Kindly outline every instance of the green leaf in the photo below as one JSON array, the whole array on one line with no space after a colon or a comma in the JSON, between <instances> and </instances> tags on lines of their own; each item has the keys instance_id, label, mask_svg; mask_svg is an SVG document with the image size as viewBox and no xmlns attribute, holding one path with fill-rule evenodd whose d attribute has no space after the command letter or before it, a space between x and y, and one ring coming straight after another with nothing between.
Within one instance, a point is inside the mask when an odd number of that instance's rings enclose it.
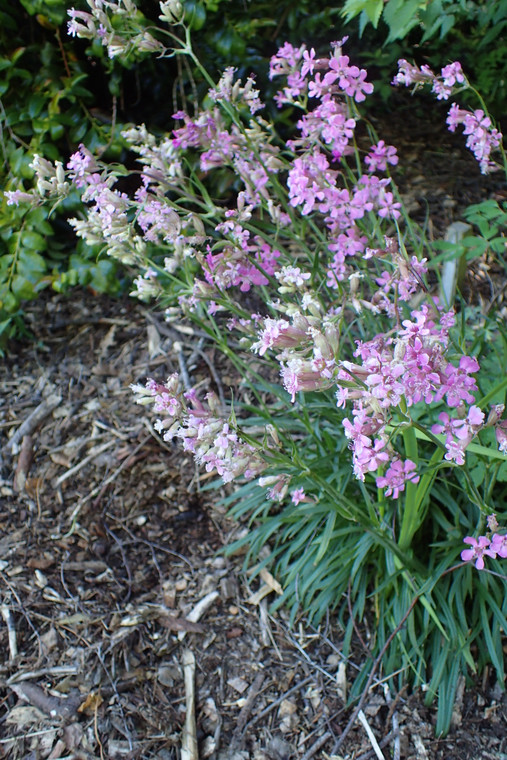
<instances>
[{"instance_id":1,"label":"green leaf","mask_svg":"<svg viewBox=\"0 0 507 760\"><path fill-rule=\"evenodd\" d=\"M33 298L35 294L34 286L30 281L23 276L18 274L13 277L11 284L12 293L20 300L29 300Z\"/></svg>"},{"instance_id":2,"label":"green leaf","mask_svg":"<svg viewBox=\"0 0 507 760\"><path fill-rule=\"evenodd\" d=\"M28 111L31 118L35 118L39 115L47 101L46 98L39 94L35 93L31 97L28 102Z\"/></svg>"},{"instance_id":3,"label":"green leaf","mask_svg":"<svg viewBox=\"0 0 507 760\"><path fill-rule=\"evenodd\" d=\"M319 544L319 548L314 560L314 565L319 563L327 552L334 529L338 512L331 511L328 516L326 523L326 526L318 542Z\"/></svg>"},{"instance_id":4,"label":"green leaf","mask_svg":"<svg viewBox=\"0 0 507 760\"><path fill-rule=\"evenodd\" d=\"M341 15L344 16L347 23L360 14L365 14L365 15L376 29L380 18L384 4L383 0L347 0L340 12Z\"/></svg>"},{"instance_id":5,"label":"green leaf","mask_svg":"<svg viewBox=\"0 0 507 760\"><path fill-rule=\"evenodd\" d=\"M32 230L23 231L20 244L23 249L29 249L32 251L38 251L46 249L46 242L42 235Z\"/></svg>"},{"instance_id":6,"label":"green leaf","mask_svg":"<svg viewBox=\"0 0 507 760\"><path fill-rule=\"evenodd\" d=\"M420 8L424 8L425 4L425 0L388 0L383 11L383 19L389 27L389 34L386 43L392 42L397 39L401 39L407 36L408 32L419 23L418 13Z\"/></svg>"}]
</instances>

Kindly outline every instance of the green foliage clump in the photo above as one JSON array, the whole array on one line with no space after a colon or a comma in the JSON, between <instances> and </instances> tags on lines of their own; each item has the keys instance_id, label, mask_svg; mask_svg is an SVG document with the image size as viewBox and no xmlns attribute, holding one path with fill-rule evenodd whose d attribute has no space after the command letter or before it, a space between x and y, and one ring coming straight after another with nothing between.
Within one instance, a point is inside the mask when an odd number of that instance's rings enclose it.
<instances>
[{"instance_id":1,"label":"green foliage clump","mask_svg":"<svg viewBox=\"0 0 507 760\"><path fill-rule=\"evenodd\" d=\"M90 90L88 62L82 51L77 51L60 30L66 19L67 3L57 0L26 0L21 4L0 0L0 72L0 150L1 160L0 177L4 191L29 188L33 175L30 165L35 155L63 162L82 140L96 149L107 148L107 156L118 157L122 148L117 132L94 109L97 94ZM61 292L75 285L85 286L96 292L118 293L121 287L117 264L100 256L100 249L76 243L65 219L76 211L78 196L75 192L62 204L50 209L39 207L28 210L8 205L3 197L0 206L0 348L5 347L7 339L23 328L23 303L34 298L46 287Z\"/></svg>"},{"instance_id":2,"label":"green foliage clump","mask_svg":"<svg viewBox=\"0 0 507 760\"><path fill-rule=\"evenodd\" d=\"M495 0L485 3L480 0L346 0L341 10L341 15L348 28L357 29L367 46L364 56L365 63L379 65L379 80L385 79L386 72L392 69L397 58L416 57L419 63L427 63L437 66L447 61L459 59L464 68L474 79L478 89L487 100L491 111L500 119L504 114L504 105L507 94L507 48L505 30L507 26L507 3L503 0ZM386 98L388 90L382 88Z\"/></svg>"}]
</instances>

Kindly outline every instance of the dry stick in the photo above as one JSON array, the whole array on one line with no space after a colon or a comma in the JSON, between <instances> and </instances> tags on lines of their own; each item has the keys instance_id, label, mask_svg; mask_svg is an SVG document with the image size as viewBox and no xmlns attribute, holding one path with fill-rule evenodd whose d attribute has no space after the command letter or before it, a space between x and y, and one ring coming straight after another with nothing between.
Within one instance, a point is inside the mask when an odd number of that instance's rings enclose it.
<instances>
[{"instance_id":1,"label":"dry stick","mask_svg":"<svg viewBox=\"0 0 507 760\"><path fill-rule=\"evenodd\" d=\"M43 657L43 649L39 633L32 622L28 614L23 605L19 596L16 591L2 571L0 571L0 578L6 585L16 600L20 609L28 624L34 633L38 643L39 653L39 658Z\"/></svg>"},{"instance_id":2,"label":"dry stick","mask_svg":"<svg viewBox=\"0 0 507 760\"><path fill-rule=\"evenodd\" d=\"M100 644L95 648L95 653L104 671L116 698L116 703L118 706L123 722L123 733L129 744L129 748L130 752L133 752L134 746L131 733L129 729L122 703L116 684L116 680L109 671L105 663L104 657L101 650L101 646Z\"/></svg>"},{"instance_id":3,"label":"dry stick","mask_svg":"<svg viewBox=\"0 0 507 760\"><path fill-rule=\"evenodd\" d=\"M156 549L170 555L178 558L187 564L193 573L195 569L191 562L184 556L160 544L156 543L135 535L123 522L113 515L109 513L105 513L106 516L120 524L122 528L130 537L134 543L139 542L144 544L150 548L151 550Z\"/></svg>"},{"instance_id":4,"label":"dry stick","mask_svg":"<svg viewBox=\"0 0 507 760\"><path fill-rule=\"evenodd\" d=\"M399 735L393 731L391 731L377 744L381 749L385 747L394 739L399 739ZM371 749L362 754L355 759L357 760L369 760L375 756L375 750Z\"/></svg>"},{"instance_id":5,"label":"dry stick","mask_svg":"<svg viewBox=\"0 0 507 760\"><path fill-rule=\"evenodd\" d=\"M185 725L183 731L181 751L181 760L198 760L197 731L195 713L195 658L191 650L185 649L182 654L182 661L184 673L186 708L186 716Z\"/></svg>"},{"instance_id":6,"label":"dry stick","mask_svg":"<svg viewBox=\"0 0 507 760\"><path fill-rule=\"evenodd\" d=\"M18 654L16 630L14 620L14 618L10 609L6 604L2 604L0 608L2 616L7 626L8 632L8 639L10 655L10 659L14 660Z\"/></svg>"},{"instance_id":7,"label":"dry stick","mask_svg":"<svg viewBox=\"0 0 507 760\"><path fill-rule=\"evenodd\" d=\"M398 716L396 708L401 692L397 694L394 700L392 699L389 687L386 682L383 686L386 702L389 707L389 711L386 723L388 723L390 719L392 719L393 731L395 738L393 750L393 760L400 760L400 749L399 726Z\"/></svg>"},{"instance_id":8,"label":"dry stick","mask_svg":"<svg viewBox=\"0 0 507 760\"><path fill-rule=\"evenodd\" d=\"M44 420L61 403L62 397L58 394L53 394L41 402L28 416L5 445L4 450L7 454L11 454L13 448L19 444L23 437L31 435Z\"/></svg>"},{"instance_id":9,"label":"dry stick","mask_svg":"<svg viewBox=\"0 0 507 760\"><path fill-rule=\"evenodd\" d=\"M363 711L359 710L358 714L358 718L365 730L372 745L373 750L378 760L385 760L384 756L379 746L376 738L369 724Z\"/></svg>"},{"instance_id":10,"label":"dry stick","mask_svg":"<svg viewBox=\"0 0 507 760\"><path fill-rule=\"evenodd\" d=\"M255 700L261 689L266 677L264 673L260 672L256 676L243 706L238 716L236 726L233 732L231 743L231 749L239 749L244 741L244 736L242 736Z\"/></svg>"},{"instance_id":11,"label":"dry stick","mask_svg":"<svg viewBox=\"0 0 507 760\"><path fill-rule=\"evenodd\" d=\"M130 599L132 592L132 572L130 566L128 562L126 553L122 543L113 531L109 528L107 524L103 520L103 525L106 531L113 539L117 545L119 549L124 567L126 571L127 577L127 591L123 599L123 603L126 604Z\"/></svg>"},{"instance_id":12,"label":"dry stick","mask_svg":"<svg viewBox=\"0 0 507 760\"><path fill-rule=\"evenodd\" d=\"M180 368L180 373L182 378L185 391L190 391L192 387L189 375L187 369L182 344L178 341L173 341L173 349L176 351Z\"/></svg>"},{"instance_id":13,"label":"dry stick","mask_svg":"<svg viewBox=\"0 0 507 760\"><path fill-rule=\"evenodd\" d=\"M332 749L332 754L337 753L351 730L363 706L372 683L377 669L380 664L383 657L389 646L402 627L412 611L420 597L418 594L413 600L400 622L392 632L388 638L374 662L367 682L364 688L359 701L347 725Z\"/></svg>"},{"instance_id":14,"label":"dry stick","mask_svg":"<svg viewBox=\"0 0 507 760\"><path fill-rule=\"evenodd\" d=\"M15 491L20 492L25 489L27 478L33 459L33 440L32 436L26 435L23 437L14 476L13 486Z\"/></svg>"},{"instance_id":15,"label":"dry stick","mask_svg":"<svg viewBox=\"0 0 507 760\"><path fill-rule=\"evenodd\" d=\"M53 666L55 667L43 668L32 671L17 672L6 681L7 685L29 680L34 680L44 676L55 676L59 677L71 675L75 675L80 672L78 666Z\"/></svg>"},{"instance_id":16,"label":"dry stick","mask_svg":"<svg viewBox=\"0 0 507 760\"><path fill-rule=\"evenodd\" d=\"M69 478L73 476L94 459L118 442L114 439L100 445L93 447L88 455L84 457L81 461L57 478L55 482L55 487L59 486Z\"/></svg>"},{"instance_id":17,"label":"dry stick","mask_svg":"<svg viewBox=\"0 0 507 760\"><path fill-rule=\"evenodd\" d=\"M253 718L248 724L248 728L250 728L256 723L260 720L265 717L274 709L285 699L291 694L313 680L313 676L309 676L296 684L274 701L267 707Z\"/></svg>"},{"instance_id":18,"label":"dry stick","mask_svg":"<svg viewBox=\"0 0 507 760\"><path fill-rule=\"evenodd\" d=\"M310 760L327 742L329 740L333 738L331 731L326 731L307 751L300 760Z\"/></svg>"}]
</instances>

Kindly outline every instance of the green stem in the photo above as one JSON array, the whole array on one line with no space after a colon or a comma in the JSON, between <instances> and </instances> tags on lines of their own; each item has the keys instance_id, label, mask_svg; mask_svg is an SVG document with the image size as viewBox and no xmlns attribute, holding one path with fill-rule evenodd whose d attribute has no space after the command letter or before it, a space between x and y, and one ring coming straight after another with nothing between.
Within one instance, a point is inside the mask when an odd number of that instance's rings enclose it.
<instances>
[{"instance_id":1,"label":"green stem","mask_svg":"<svg viewBox=\"0 0 507 760\"><path fill-rule=\"evenodd\" d=\"M417 486L415 483L407 482L405 488L405 494L401 524L400 536L398 542L399 548L405 552L410 545L413 535L419 526L418 513ZM416 432L411 425L404 429L402 434L404 442L406 457L418 465L418 448ZM404 414L406 414L406 404L403 399L400 406Z\"/></svg>"}]
</instances>

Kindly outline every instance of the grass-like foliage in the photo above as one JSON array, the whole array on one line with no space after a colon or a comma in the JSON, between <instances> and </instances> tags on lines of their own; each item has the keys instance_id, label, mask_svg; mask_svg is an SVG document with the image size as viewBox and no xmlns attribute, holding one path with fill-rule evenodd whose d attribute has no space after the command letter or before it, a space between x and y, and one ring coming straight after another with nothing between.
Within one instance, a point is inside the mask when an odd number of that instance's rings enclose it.
<instances>
[{"instance_id":1,"label":"grass-like foliage","mask_svg":"<svg viewBox=\"0 0 507 760\"><path fill-rule=\"evenodd\" d=\"M216 377L216 393L188 387L178 375L134 387L139 403L155 405L157 428L166 440L178 439L205 469L238 484L229 500L232 514L248 522L247 563L273 567L285 588L276 604L305 610L314 621L333 611L343 625L345 653L360 639L394 689L406 682L426 689L428 702L438 698L438 734L448 730L458 678L491 664L503 685L502 635L506 628L507 602L501 560L507 556L507 538L501 527L506 518L507 422L503 417L507 378L507 332L493 302L484 310L451 296L455 289L437 287L442 262L501 254L506 211L490 203L470 210L468 217L479 231L436 253L408 218L388 171L398 160L395 148L381 141L358 111L373 89L366 72L350 61L343 40L324 53L285 44L271 60L270 77L282 82L275 99L292 125L291 139L282 139L265 113L254 79L238 80L229 68L215 84L201 66L210 92L193 114L177 112L174 132L156 137L143 126L131 126L122 136L140 163L137 186L125 193L126 166L107 166L83 144L64 168L34 157L37 188L7 194L9 204L55 202L77 189L82 195L82 213L71 222L79 238L140 270L133 295L162 300L168 320L192 319L243 376L243 391L239 399L228 399ZM183 6L176 0L160 3L162 28L136 31L132 13L123 14L125 3L89 2L91 12L71 11L70 32L91 39L100 27L101 44L114 52L131 47L138 33L159 57L186 56L198 70ZM449 129L462 129L483 173L496 170L503 157L502 137L482 107L470 112L453 103L448 116ZM431 88L444 101L471 87L459 63L447 64L439 74L401 61L397 84ZM355 678L350 698L353 702L371 681L372 665L369 659Z\"/></svg>"}]
</instances>

